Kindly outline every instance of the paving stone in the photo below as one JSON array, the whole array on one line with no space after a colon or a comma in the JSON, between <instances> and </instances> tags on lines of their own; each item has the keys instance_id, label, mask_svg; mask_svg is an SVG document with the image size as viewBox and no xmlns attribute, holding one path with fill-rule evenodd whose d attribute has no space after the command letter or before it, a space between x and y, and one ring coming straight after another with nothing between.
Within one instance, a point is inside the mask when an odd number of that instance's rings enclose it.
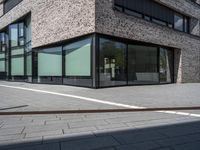
<instances>
[{"instance_id":1,"label":"paving stone","mask_svg":"<svg viewBox=\"0 0 200 150\"><path fill-rule=\"evenodd\" d=\"M0 136L0 141L6 141L10 140L21 139L25 137L25 134L9 134L11 135L6 135Z\"/></svg>"},{"instance_id":2,"label":"paving stone","mask_svg":"<svg viewBox=\"0 0 200 150\"><path fill-rule=\"evenodd\" d=\"M86 132L76 133L71 133L67 134L57 135L43 136L43 143L48 143L57 142L66 141L70 141L84 139L91 138L95 138L95 135L91 132L87 131L89 132L84 131Z\"/></svg>"},{"instance_id":3,"label":"paving stone","mask_svg":"<svg viewBox=\"0 0 200 150\"><path fill-rule=\"evenodd\" d=\"M97 130L96 127L89 127L91 126L87 127L74 128L62 129L64 130L64 134L69 133L78 133L90 131L96 131Z\"/></svg>"},{"instance_id":4,"label":"paving stone","mask_svg":"<svg viewBox=\"0 0 200 150\"><path fill-rule=\"evenodd\" d=\"M122 144L129 144L133 143L146 142L154 140L163 139L167 138L166 137L160 134L155 131L149 131L147 130L142 132L140 131L127 131L123 133L124 132L117 133L117 132L112 135L118 140L116 141L118 141Z\"/></svg>"},{"instance_id":5,"label":"paving stone","mask_svg":"<svg viewBox=\"0 0 200 150\"><path fill-rule=\"evenodd\" d=\"M115 141L112 137L108 137L108 136L106 137L99 137L91 138L80 140L66 142L62 142L61 145L61 150L66 150L64 149L73 150L83 150L96 149L101 148L115 146L120 144L116 142L118 141Z\"/></svg>"},{"instance_id":6,"label":"paving stone","mask_svg":"<svg viewBox=\"0 0 200 150\"><path fill-rule=\"evenodd\" d=\"M184 144L181 145L173 146L173 150L199 150L200 148L200 142L196 142L192 143Z\"/></svg>"},{"instance_id":7,"label":"paving stone","mask_svg":"<svg viewBox=\"0 0 200 150\"><path fill-rule=\"evenodd\" d=\"M0 136L8 135L12 134L10 135L17 134L21 134L24 129L24 127L15 127L11 128L0 128Z\"/></svg>"},{"instance_id":8,"label":"paving stone","mask_svg":"<svg viewBox=\"0 0 200 150\"><path fill-rule=\"evenodd\" d=\"M145 143L131 144L127 145L119 146L116 147L117 150L149 150L159 148L159 146L152 142L143 142Z\"/></svg>"},{"instance_id":9,"label":"paving stone","mask_svg":"<svg viewBox=\"0 0 200 150\"><path fill-rule=\"evenodd\" d=\"M170 137L179 136L183 135L194 134L198 132L200 132L199 130L196 129L198 128L193 127L188 125L187 127L183 127L179 126L180 127L173 126L175 127L168 127L164 129L159 129L159 132L166 135L166 136Z\"/></svg>"},{"instance_id":10,"label":"paving stone","mask_svg":"<svg viewBox=\"0 0 200 150\"><path fill-rule=\"evenodd\" d=\"M60 146L59 143L54 143L52 144L45 144L34 146L23 147L10 149L8 150L60 150Z\"/></svg>"},{"instance_id":11,"label":"paving stone","mask_svg":"<svg viewBox=\"0 0 200 150\"><path fill-rule=\"evenodd\" d=\"M28 145L37 145L42 144L42 137L36 137L34 138L21 138L9 140L4 141L0 141L0 150L3 149L3 150L6 149L21 147L22 148Z\"/></svg>"},{"instance_id":12,"label":"paving stone","mask_svg":"<svg viewBox=\"0 0 200 150\"><path fill-rule=\"evenodd\" d=\"M109 148L104 148L100 149L102 148L98 149L94 149L97 150L116 150L116 148L112 147L107 147Z\"/></svg>"},{"instance_id":13,"label":"paving stone","mask_svg":"<svg viewBox=\"0 0 200 150\"><path fill-rule=\"evenodd\" d=\"M26 134L25 138L39 137L50 135L62 135L63 133L62 129L58 130L46 131L39 132L29 133Z\"/></svg>"},{"instance_id":14,"label":"paving stone","mask_svg":"<svg viewBox=\"0 0 200 150\"><path fill-rule=\"evenodd\" d=\"M93 121L88 121L74 122L69 123L70 128L74 128L85 127L97 125L104 125L109 124L103 120L95 120Z\"/></svg>"},{"instance_id":15,"label":"paving stone","mask_svg":"<svg viewBox=\"0 0 200 150\"><path fill-rule=\"evenodd\" d=\"M120 128L127 127L127 125L122 123L117 123L119 124L114 124L100 125L96 125L97 129L100 130L109 129Z\"/></svg>"},{"instance_id":16,"label":"paving stone","mask_svg":"<svg viewBox=\"0 0 200 150\"><path fill-rule=\"evenodd\" d=\"M168 138L160 140L157 140L154 142L163 147L170 146L179 145L187 143L192 142L193 139L190 139L186 136L178 136L180 137Z\"/></svg>"},{"instance_id":17,"label":"paving stone","mask_svg":"<svg viewBox=\"0 0 200 150\"><path fill-rule=\"evenodd\" d=\"M68 128L68 125L64 124L60 123L62 124L45 125L33 126L27 126L24 131L26 133L27 133L42 132L56 130L62 129L66 128L64 129Z\"/></svg>"}]
</instances>

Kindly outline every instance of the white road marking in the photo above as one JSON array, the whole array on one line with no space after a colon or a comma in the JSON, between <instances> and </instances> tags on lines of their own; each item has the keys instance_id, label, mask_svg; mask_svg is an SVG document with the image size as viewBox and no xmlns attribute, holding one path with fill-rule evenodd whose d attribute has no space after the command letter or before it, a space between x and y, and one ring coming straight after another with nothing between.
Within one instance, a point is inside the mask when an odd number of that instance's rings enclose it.
<instances>
[{"instance_id":1,"label":"white road marking","mask_svg":"<svg viewBox=\"0 0 200 150\"><path fill-rule=\"evenodd\" d=\"M126 108L139 109L144 109L148 107L142 107L138 106L130 105L119 103L111 102L103 100L99 100L97 99L91 98L80 96L73 95L69 94L65 94L61 93L53 92L42 90L40 90L28 88L13 86L4 85L0 84L1 87L3 87L17 89L29 91L42 93L56 95L60 96L69 97L82 100L93 102L104 104L115 106ZM196 114L183 112L171 111L153 111L155 112L171 114L173 114L185 116L198 117L200 118L200 114Z\"/></svg>"}]
</instances>

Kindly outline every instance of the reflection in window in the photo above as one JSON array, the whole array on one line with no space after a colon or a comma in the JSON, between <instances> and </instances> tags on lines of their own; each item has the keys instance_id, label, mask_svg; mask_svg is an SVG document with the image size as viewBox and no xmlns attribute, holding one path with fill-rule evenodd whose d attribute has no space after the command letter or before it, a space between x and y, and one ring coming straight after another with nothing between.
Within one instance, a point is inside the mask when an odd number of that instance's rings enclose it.
<instances>
[{"instance_id":1,"label":"reflection in window","mask_svg":"<svg viewBox=\"0 0 200 150\"><path fill-rule=\"evenodd\" d=\"M135 45L129 45L128 48L128 78L129 84L150 84L157 83L159 82L158 75L159 77L158 72L157 47L150 47Z\"/></svg>"},{"instance_id":2,"label":"reflection in window","mask_svg":"<svg viewBox=\"0 0 200 150\"><path fill-rule=\"evenodd\" d=\"M88 39L80 41L68 45L63 48L63 49L65 53L65 76L91 76L91 45L92 39Z\"/></svg>"},{"instance_id":3,"label":"reflection in window","mask_svg":"<svg viewBox=\"0 0 200 150\"><path fill-rule=\"evenodd\" d=\"M0 72L5 72L5 54L0 52Z\"/></svg>"},{"instance_id":4,"label":"reflection in window","mask_svg":"<svg viewBox=\"0 0 200 150\"><path fill-rule=\"evenodd\" d=\"M15 47L18 46L18 24L14 24L9 26L10 39L11 43L11 47Z\"/></svg>"},{"instance_id":5,"label":"reflection in window","mask_svg":"<svg viewBox=\"0 0 200 150\"><path fill-rule=\"evenodd\" d=\"M163 83L170 83L172 82L173 64L173 51L167 49L161 48L160 49L160 82Z\"/></svg>"},{"instance_id":6,"label":"reflection in window","mask_svg":"<svg viewBox=\"0 0 200 150\"><path fill-rule=\"evenodd\" d=\"M108 86L121 85L125 85L126 83L126 75L125 71L126 65L125 57L126 45L122 43L108 40L109 39L100 38L100 58L99 62L100 66L99 65L100 79L100 85L101 87Z\"/></svg>"},{"instance_id":7,"label":"reflection in window","mask_svg":"<svg viewBox=\"0 0 200 150\"><path fill-rule=\"evenodd\" d=\"M180 31L183 31L183 25L184 27L183 23L184 24L183 20L183 16L178 14L175 14L174 17L174 28Z\"/></svg>"},{"instance_id":8,"label":"reflection in window","mask_svg":"<svg viewBox=\"0 0 200 150\"><path fill-rule=\"evenodd\" d=\"M54 47L56 48L51 48L40 50L38 53L38 76L62 76L62 47Z\"/></svg>"}]
</instances>

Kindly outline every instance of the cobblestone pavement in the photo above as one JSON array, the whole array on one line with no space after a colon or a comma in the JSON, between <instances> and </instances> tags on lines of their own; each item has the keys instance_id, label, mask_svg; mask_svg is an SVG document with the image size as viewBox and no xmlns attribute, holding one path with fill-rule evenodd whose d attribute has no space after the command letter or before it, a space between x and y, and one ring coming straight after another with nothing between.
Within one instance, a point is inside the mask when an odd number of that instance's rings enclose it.
<instances>
[{"instance_id":1,"label":"cobblestone pavement","mask_svg":"<svg viewBox=\"0 0 200 150\"><path fill-rule=\"evenodd\" d=\"M42 115L27 115L5 116L0 116L0 150L88 150L200 150L200 111L191 110L187 111L173 113L159 112L134 112L114 113L70 114ZM103 100L111 102L137 106L146 107L150 107L193 106L199 106L200 102L200 84L186 84L174 85L148 86L124 87L103 89L95 90L91 89L66 86L48 85L39 85L23 83L5 82L0 82L0 85L14 86L17 87L28 88L81 96ZM11 88L0 86L0 111L39 110L57 110L58 108L67 109L103 109L107 108L111 109L120 108L118 106L86 101L80 99L44 93ZM14 108L21 105L29 105L24 108ZM13 107L12 109L3 109Z\"/></svg>"}]
</instances>

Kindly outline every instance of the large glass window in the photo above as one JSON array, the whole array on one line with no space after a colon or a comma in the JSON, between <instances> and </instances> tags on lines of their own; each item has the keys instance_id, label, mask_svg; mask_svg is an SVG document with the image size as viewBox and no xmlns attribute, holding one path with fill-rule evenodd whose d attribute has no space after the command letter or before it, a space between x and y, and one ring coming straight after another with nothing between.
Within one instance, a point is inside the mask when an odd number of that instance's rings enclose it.
<instances>
[{"instance_id":1,"label":"large glass window","mask_svg":"<svg viewBox=\"0 0 200 150\"><path fill-rule=\"evenodd\" d=\"M158 51L157 47L151 47L136 45L128 45L128 83L131 84L152 84L157 83L159 82L158 65Z\"/></svg>"},{"instance_id":2,"label":"large glass window","mask_svg":"<svg viewBox=\"0 0 200 150\"><path fill-rule=\"evenodd\" d=\"M38 76L62 76L62 47L56 47L54 48L49 48L41 50L38 53Z\"/></svg>"},{"instance_id":3,"label":"large glass window","mask_svg":"<svg viewBox=\"0 0 200 150\"><path fill-rule=\"evenodd\" d=\"M64 55L64 72L65 78L64 76L63 82L64 84L75 85L90 87L92 86L92 82L91 65L91 60L92 60L91 56L92 42L92 38L86 38L88 39L81 40L67 45L63 47Z\"/></svg>"},{"instance_id":4,"label":"large glass window","mask_svg":"<svg viewBox=\"0 0 200 150\"><path fill-rule=\"evenodd\" d=\"M99 55L99 67L100 85L101 87L110 86L120 85L124 85L127 83L126 80L126 60L125 56L126 52L126 45L123 43L118 42L109 40L108 39L100 38L99 44L100 48Z\"/></svg>"},{"instance_id":5,"label":"large glass window","mask_svg":"<svg viewBox=\"0 0 200 150\"><path fill-rule=\"evenodd\" d=\"M89 39L84 39L86 40L79 41L68 45L63 48L65 55L65 76L91 76L91 41L93 40Z\"/></svg>"},{"instance_id":6,"label":"large glass window","mask_svg":"<svg viewBox=\"0 0 200 150\"><path fill-rule=\"evenodd\" d=\"M169 83L173 82L173 52L174 51L170 50L164 48L160 48L160 82L163 83Z\"/></svg>"}]
</instances>

